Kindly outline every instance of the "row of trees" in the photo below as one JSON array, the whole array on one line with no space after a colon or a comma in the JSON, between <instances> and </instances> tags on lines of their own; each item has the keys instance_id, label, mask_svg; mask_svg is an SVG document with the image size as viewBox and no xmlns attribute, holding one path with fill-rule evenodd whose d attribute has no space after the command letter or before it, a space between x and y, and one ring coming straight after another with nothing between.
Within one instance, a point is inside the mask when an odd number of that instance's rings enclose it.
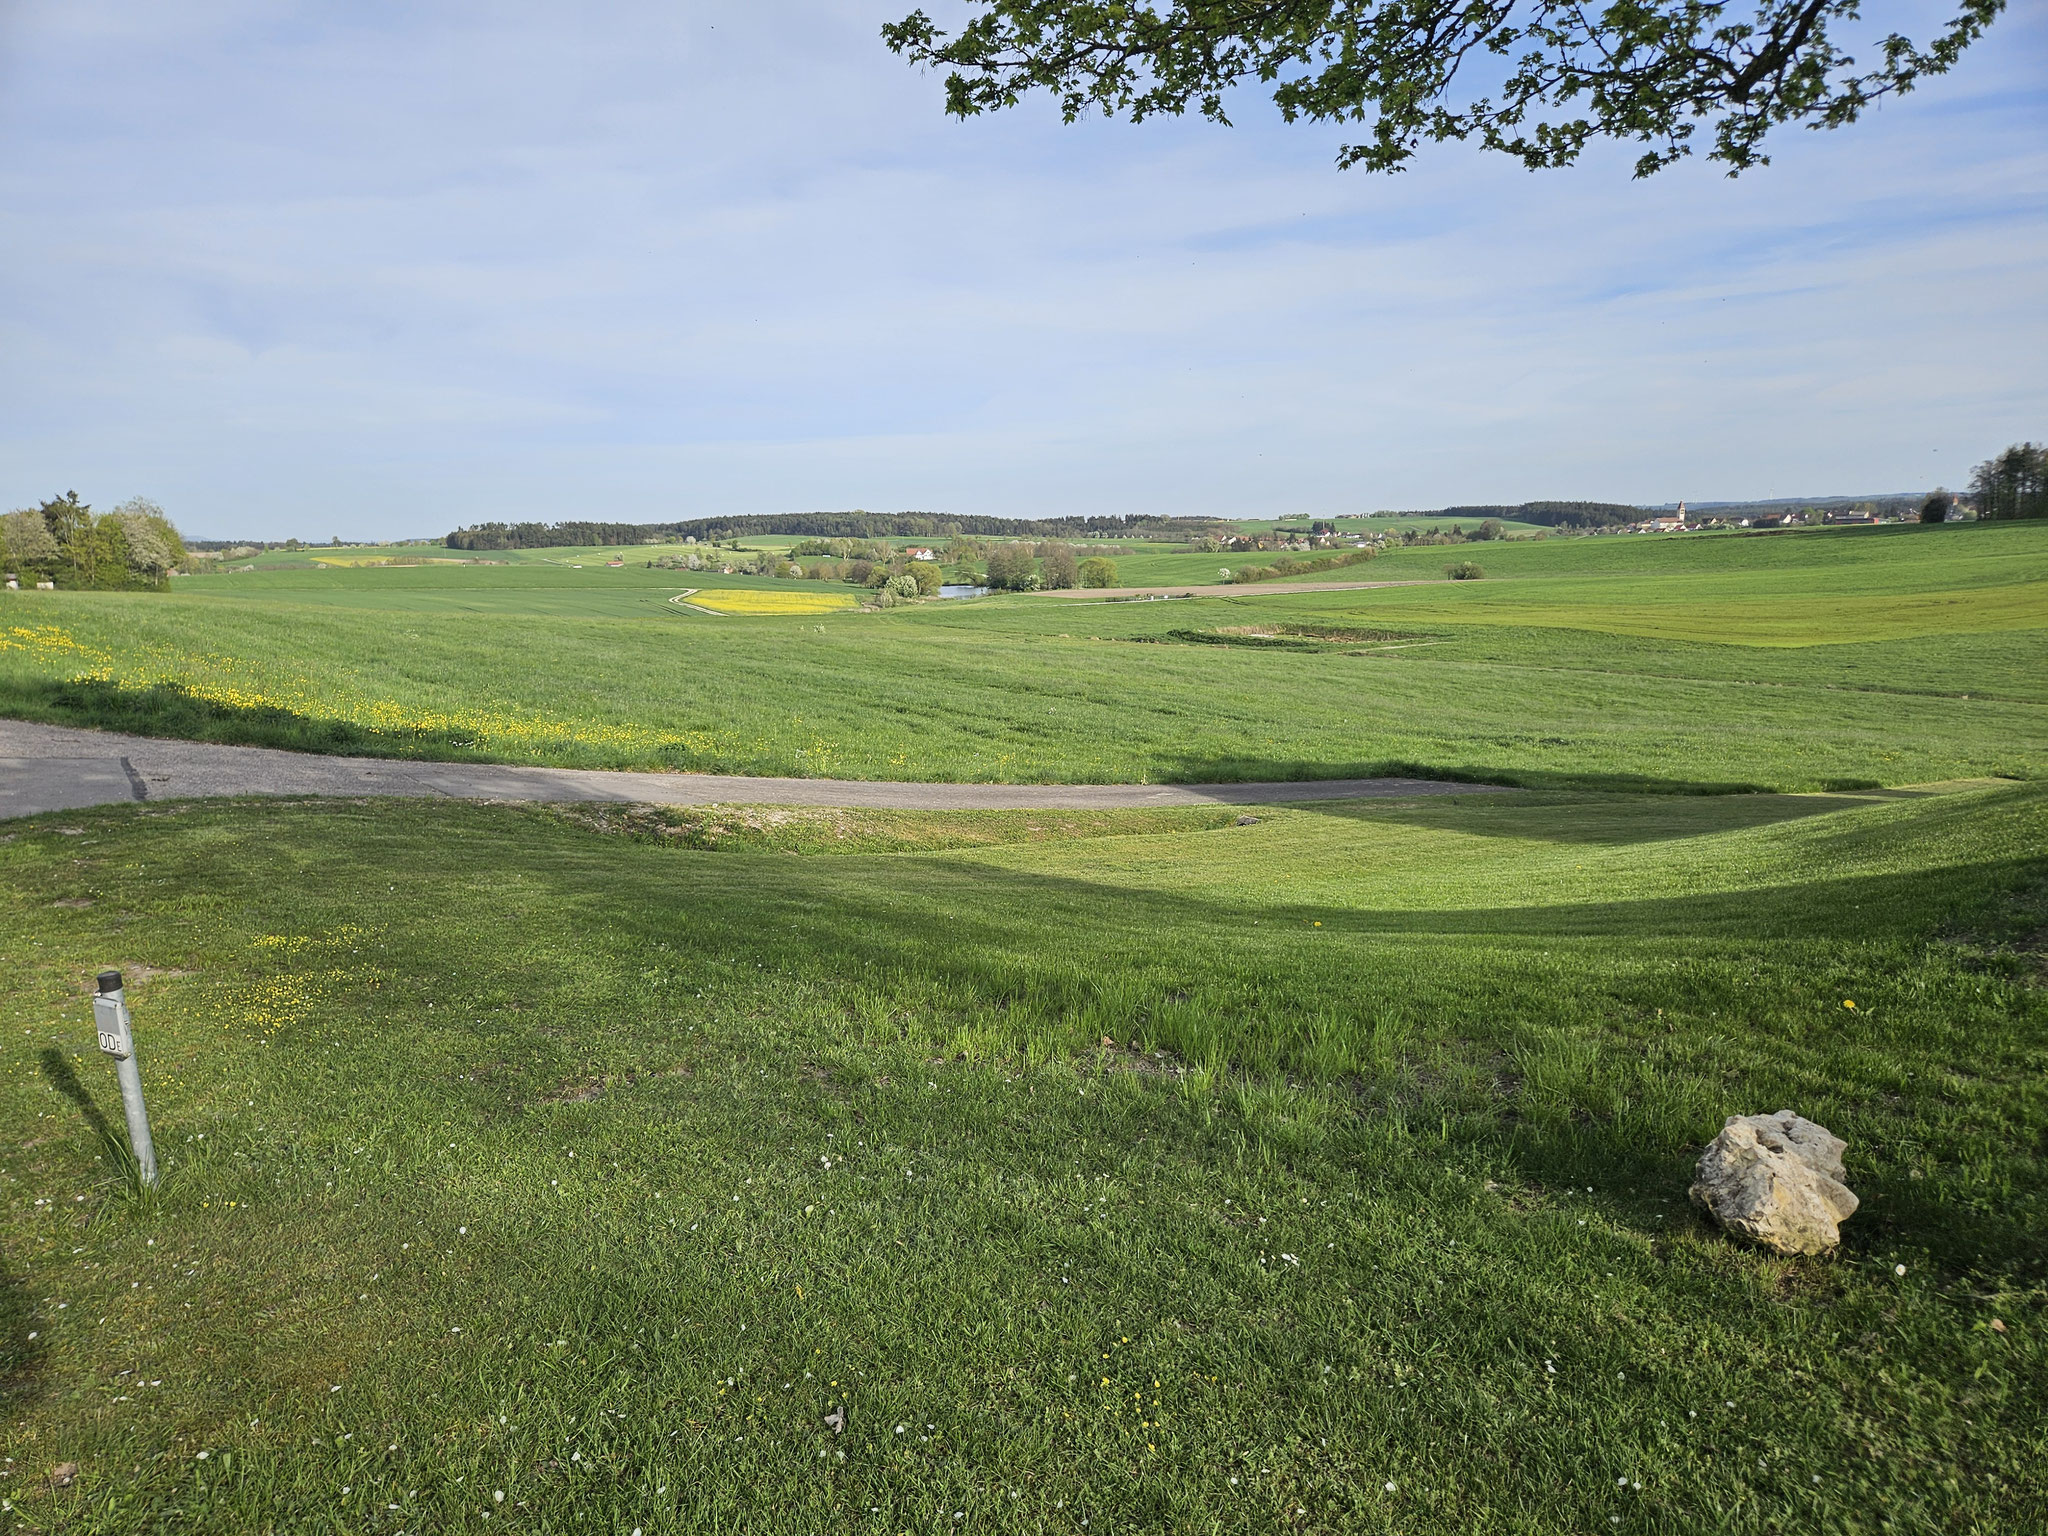
<instances>
[{"instance_id":1,"label":"row of trees","mask_svg":"<svg viewBox=\"0 0 2048 1536\"><path fill-rule=\"evenodd\" d=\"M1108 588L1117 585L1117 568L1114 561L1098 555L1083 560L1069 544L1046 541L1035 546L1021 543L999 545L989 551L986 563L986 584L996 590L1067 590L1077 588Z\"/></svg>"},{"instance_id":2,"label":"row of trees","mask_svg":"<svg viewBox=\"0 0 2048 1536\"><path fill-rule=\"evenodd\" d=\"M445 535L446 547L471 550L617 545L695 540L712 543L755 536L796 536L827 540L872 541L894 537L927 539L1108 536L1125 535L1153 538L1187 538L1218 529L1216 518L1132 515L1022 519L909 512L884 514L856 510L838 513L754 514L647 524L576 520L550 524L534 522L478 524Z\"/></svg>"},{"instance_id":3,"label":"row of trees","mask_svg":"<svg viewBox=\"0 0 2048 1536\"><path fill-rule=\"evenodd\" d=\"M935 595L947 574L963 585L987 584L991 589L1012 591L1115 586L1117 573L1114 561L1098 556L1083 560L1072 546L1059 541L997 542L962 534L951 539L934 559L917 559L883 545L854 540L817 540L797 545L790 553L799 558L827 557L808 567L792 565L790 573L866 586L906 599Z\"/></svg>"},{"instance_id":4,"label":"row of trees","mask_svg":"<svg viewBox=\"0 0 2048 1536\"><path fill-rule=\"evenodd\" d=\"M1513 506L1496 505L1448 507L1435 515L1509 520L1543 526L1576 529L1621 526L1640 521L1648 514L1642 509L1631 505L1585 501L1534 501Z\"/></svg>"},{"instance_id":5,"label":"row of trees","mask_svg":"<svg viewBox=\"0 0 2048 1536\"><path fill-rule=\"evenodd\" d=\"M835 579L880 590L893 588L896 596L910 598L936 595L942 582L941 570L933 562L911 560L901 555L885 560L874 560L858 557L837 563L828 562L812 568L809 574L820 579Z\"/></svg>"},{"instance_id":6,"label":"row of trees","mask_svg":"<svg viewBox=\"0 0 2048 1536\"><path fill-rule=\"evenodd\" d=\"M1380 552L1376 546L1315 556L1304 560L1285 555L1269 565L1249 565L1240 567L1234 574L1222 573L1228 581L1237 584L1245 584L1316 573L1352 566L1374 560Z\"/></svg>"},{"instance_id":7,"label":"row of trees","mask_svg":"<svg viewBox=\"0 0 2048 1536\"><path fill-rule=\"evenodd\" d=\"M2048 517L2048 447L2030 441L2014 445L1974 469L1968 494L1980 518L2003 519Z\"/></svg>"},{"instance_id":8,"label":"row of trees","mask_svg":"<svg viewBox=\"0 0 2048 1536\"><path fill-rule=\"evenodd\" d=\"M815 538L803 541L793 546L790 551L791 558L822 557L841 560L865 559L871 562L886 562L894 558L895 550L884 541L848 538Z\"/></svg>"},{"instance_id":9,"label":"row of trees","mask_svg":"<svg viewBox=\"0 0 2048 1536\"><path fill-rule=\"evenodd\" d=\"M48 581L60 588L114 589L161 588L188 557L183 540L158 505L144 498L134 498L103 514L97 514L71 490L32 509L21 509L0 516L0 566L23 582Z\"/></svg>"}]
</instances>

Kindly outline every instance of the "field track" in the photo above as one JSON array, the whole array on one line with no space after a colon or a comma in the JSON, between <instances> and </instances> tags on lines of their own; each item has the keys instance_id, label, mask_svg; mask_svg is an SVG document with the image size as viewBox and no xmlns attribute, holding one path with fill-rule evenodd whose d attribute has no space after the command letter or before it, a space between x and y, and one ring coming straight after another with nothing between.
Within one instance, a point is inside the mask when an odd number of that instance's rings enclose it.
<instances>
[{"instance_id":1,"label":"field track","mask_svg":"<svg viewBox=\"0 0 2048 1536\"><path fill-rule=\"evenodd\" d=\"M841 808L960 810L1021 809L1100 809L1216 803L1250 804L1500 791L1500 786L1392 778L1202 784L1046 785L919 783L616 771L347 757L143 737L0 719L0 820L97 805L149 800L241 795L342 796L364 795L531 801L603 801L663 805L778 804Z\"/></svg>"}]
</instances>

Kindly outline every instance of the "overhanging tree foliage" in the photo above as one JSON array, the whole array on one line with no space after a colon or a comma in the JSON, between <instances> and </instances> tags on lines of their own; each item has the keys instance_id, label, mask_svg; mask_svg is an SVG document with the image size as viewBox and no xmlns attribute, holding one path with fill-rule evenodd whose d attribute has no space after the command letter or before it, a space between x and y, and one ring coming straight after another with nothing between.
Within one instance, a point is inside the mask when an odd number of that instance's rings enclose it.
<instances>
[{"instance_id":1,"label":"overhanging tree foliage","mask_svg":"<svg viewBox=\"0 0 2048 1536\"><path fill-rule=\"evenodd\" d=\"M1368 124L1370 136L1339 151L1339 166L1399 170L1424 141L1475 140L1538 169L1568 165L1596 137L1643 143L1635 174L1645 176L1691 153L1696 130L1711 127L1709 157L1738 172L1768 162L1763 141L1783 123L1832 128L1855 121L1868 106L1949 69L2004 8L2005 0L1962 0L1959 14L1924 48L1895 32L1873 40L1875 63L1865 69L1838 45L1838 31L1860 18L1860 0L1756 0L1753 18L1710 0L1620 0L1598 9L1563 0L970 0L978 12L955 34L944 33L922 9L882 29L887 46L918 63L947 68L946 109L960 118L1010 106L1038 89L1056 94L1067 122L1093 111L1137 120L1192 111L1226 124L1225 92L1247 82L1269 85L1284 119Z\"/></svg>"}]
</instances>

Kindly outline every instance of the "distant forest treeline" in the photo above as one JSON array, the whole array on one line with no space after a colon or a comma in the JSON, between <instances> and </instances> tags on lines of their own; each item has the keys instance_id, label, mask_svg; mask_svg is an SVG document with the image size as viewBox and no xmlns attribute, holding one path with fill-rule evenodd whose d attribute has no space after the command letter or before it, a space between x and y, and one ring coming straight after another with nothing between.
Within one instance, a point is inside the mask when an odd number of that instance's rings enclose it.
<instances>
[{"instance_id":1,"label":"distant forest treeline","mask_svg":"<svg viewBox=\"0 0 2048 1536\"><path fill-rule=\"evenodd\" d=\"M1496 505L1448 507L1437 515L1464 518L1497 518L1551 527L1580 528L1616 526L1637 522L1651 514L1631 505L1583 501L1535 501L1514 506Z\"/></svg>"},{"instance_id":2,"label":"distant forest treeline","mask_svg":"<svg viewBox=\"0 0 2048 1536\"><path fill-rule=\"evenodd\" d=\"M956 536L980 537L1191 536L1219 526L1217 519L1134 515L1079 518L1017 519L920 513L885 514L856 512L740 515L665 523L639 524L571 520L559 523L485 523L451 532L445 538L446 547L471 551L570 546L628 545L695 538L701 542L770 535L855 539L910 537L944 539Z\"/></svg>"}]
</instances>

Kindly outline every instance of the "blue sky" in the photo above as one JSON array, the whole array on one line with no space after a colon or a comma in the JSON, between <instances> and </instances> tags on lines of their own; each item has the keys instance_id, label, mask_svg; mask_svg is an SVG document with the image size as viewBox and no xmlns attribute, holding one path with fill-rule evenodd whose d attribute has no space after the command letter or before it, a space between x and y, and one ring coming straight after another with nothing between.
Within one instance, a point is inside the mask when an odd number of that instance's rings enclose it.
<instances>
[{"instance_id":1,"label":"blue sky","mask_svg":"<svg viewBox=\"0 0 2048 1536\"><path fill-rule=\"evenodd\" d=\"M1026 516L1071 512L1326 513L1556 496L1658 502L1955 486L1978 458L2048 430L2048 24L2039 5L2002 20L1956 72L1843 133L1781 135L1772 167L1731 182L1702 163L1633 182L1625 149L1540 176L1454 146L1389 179L1333 169L1337 130L1286 127L1252 95L1229 130L1193 121L1063 126L1044 104L963 125L941 115L940 85L883 50L876 32L907 0L296 5L249 0L0 0L0 508L74 488L97 505L148 494L197 536L397 537L493 518L670 517L860 507ZM1925 34L1947 7L1876 5L1875 23Z\"/></svg>"}]
</instances>

